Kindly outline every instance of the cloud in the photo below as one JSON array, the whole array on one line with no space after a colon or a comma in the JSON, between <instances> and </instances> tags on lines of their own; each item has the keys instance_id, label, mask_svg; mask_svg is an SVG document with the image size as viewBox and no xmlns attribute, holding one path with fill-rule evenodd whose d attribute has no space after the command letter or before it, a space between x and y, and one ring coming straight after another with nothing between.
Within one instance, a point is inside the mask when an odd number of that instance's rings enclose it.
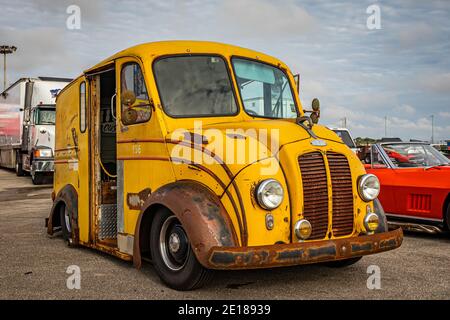
<instances>
[{"instance_id":1,"label":"cloud","mask_svg":"<svg viewBox=\"0 0 450 320\"><path fill-rule=\"evenodd\" d=\"M275 1L263 0L247 0L243 1L235 0L222 1L217 13L219 14L219 23L224 26L224 32L231 31L232 33L249 37L256 37L264 39L271 38L287 38L308 32L315 26L315 19L302 7L293 1L289 0L280 3ZM292 34L293 31L298 34Z\"/></svg>"},{"instance_id":2,"label":"cloud","mask_svg":"<svg viewBox=\"0 0 450 320\"><path fill-rule=\"evenodd\" d=\"M105 0L59 0L56 2L53 0L33 0L29 3L34 7L32 8L41 14L47 13L51 16L65 16L64 19L69 15L65 12L70 5L76 5L80 7L81 11L81 16L84 21L89 22L93 22L100 19L103 15L105 7L104 8Z\"/></svg>"},{"instance_id":3,"label":"cloud","mask_svg":"<svg viewBox=\"0 0 450 320\"><path fill-rule=\"evenodd\" d=\"M436 93L450 94L450 71L449 73L439 74L425 74L421 77L419 78L419 82L422 88L431 92Z\"/></svg>"},{"instance_id":4,"label":"cloud","mask_svg":"<svg viewBox=\"0 0 450 320\"><path fill-rule=\"evenodd\" d=\"M415 114L416 111L415 108L409 105L404 104L399 106L398 106L394 108L394 111L400 115L411 115Z\"/></svg>"},{"instance_id":5,"label":"cloud","mask_svg":"<svg viewBox=\"0 0 450 320\"><path fill-rule=\"evenodd\" d=\"M432 42L436 38L436 34L434 29L429 24L421 22L416 22L414 23L405 25L398 33L398 38L400 46L405 49L413 48L417 46L427 44Z\"/></svg>"},{"instance_id":6,"label":"cloud","mask_svg":"<svg viewBox=\"0 0 450 320\"><path fill-rule=\"evenodd\" d=\"M8 57L8 80L13 81L22 76L51 76L74 77L82 71L114 53L138 43L174 39L191 39L219 41L251 48L279 58L288 64L293 72L301 74L301 98L305 107L309 107L313 97L319 97L322 108L322 123L341 127L344 116L354 136L384 137L384 117L388 116L388 135L396 135L405 138L429 139L431 135L430 115L435 114L435 133L437 139L450 139L449 117L450 105L450 42L450 1L429 1L393 0L387 5L381 4L382 30L366 30L366 8L371 2L308 0L288 0L281 2L266 0L155 0L151 1L87 0L0 0L2 19L0 26L0 38L5 44L16 45L19 51ZM71 3L81 7L82 29L71 31L66 28L67 8Z\"/></svg>"},{"instance_id":7,"label":"cloud","mask_svg":"<svg viewBox=\"0 0 450 320\"><path fill-rule=\"evenodd\" d=\"M6 44L14 45L18 48L16 52L8 57L8 68L14 70L15 74L22 76L56 76L65 77L73 72L74 68L80 65L76 55L67 50L64 41L64 35L61 29L55 28L50 28L40 27L37 28L21 30L11 29L10 30L0 29L0 37ZM10 84L16 80L10 77Z\"/></svg>"}]
</instances>

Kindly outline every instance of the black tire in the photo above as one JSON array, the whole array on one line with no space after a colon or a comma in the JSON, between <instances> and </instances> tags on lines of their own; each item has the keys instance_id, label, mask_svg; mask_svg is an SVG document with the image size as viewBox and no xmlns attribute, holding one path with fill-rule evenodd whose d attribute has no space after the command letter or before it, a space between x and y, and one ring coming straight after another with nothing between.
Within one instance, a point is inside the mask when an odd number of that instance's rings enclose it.
<instances>
[{"instance_id":1,"label":"black tire","mask_svg":"<svg viewBox=\"0 0 450 320\"><path fill-rule=\"evenodd\" d=\"M33 173L35 174L31 174L31 178L34 185L40 185L44 183L45 178L46 177L39 173Z\"/></svg>"},{"instance_id":2,"label":"black tire","mask_svg":"<svg viewBox=\"0 0 450 320\"><path fill-rule=\"evenodd\" d=\"M22 163L20 161L20 153L18 152L16 152L16 162L15 167L16 175L19 176L24 176L24 172L23 170Z\"/></svg>"},{"instance_id":3,"label":"black tire","mask_svg":"<svg viewBox=\"0 0 450 320\"><path fill-rule=\"evenodd\" d=\"M72 227L72 217L71 213L63 203L59 208L60 220L63 239L68 242L69 246L70 245L72 238L72 231L71 233Z\"/></svg>"},{"instance_id":4,"label":"black tire","mask_svg":"<svg viewBox=\"0 0 450 320\"><path fill-rule=\"evenodd\" d=\"M445 222L445 226L448 232L449 230L450 232L450 202L447 207L447 210L446 214L445 219L444 219L446 223Z\"/></svg>"},{"instance_id":5,"label":"black tire","mask_svg":"<svg viewBox=\"0 0 450 320\"><path fill-rule=\"evenodd\" d=\"M206 284L212 278L212 271L205 268L198 262L192 249L186 234L183 235L184 230L176 217L168 209L161 209L156 214L151 225L150 242L151 255L154 266L157 273L163 282L169 287L176 290L184 291L196 289ZM175 234L178 239L178 248L175 252L169 249L169 240Z\"/></svg>"},{"instance_id":6,"label":"black tire","mask_svg":"<svg viewBox=\"0 0 450 320\"><path fill-rule=\"evenodd\" d=\"M354 257L356 258L351 258L343 260L339 260L327 262L324 264L328 267L333 268L341 268L346 267L352 265L356 263L362 259L362 257Z\"/></svg>"}]
</instances>

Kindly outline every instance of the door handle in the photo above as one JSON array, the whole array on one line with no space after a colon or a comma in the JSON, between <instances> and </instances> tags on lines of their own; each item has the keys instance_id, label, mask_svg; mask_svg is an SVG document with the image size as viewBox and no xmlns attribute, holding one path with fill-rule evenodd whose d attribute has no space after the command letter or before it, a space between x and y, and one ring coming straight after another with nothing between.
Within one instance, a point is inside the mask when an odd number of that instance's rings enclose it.
<instances>
[{"instance_id":1,"label":"door handle","mask_svg":"<svg viewBox=\"0 0 450 320\"><path fill-rule=\"evenodd\" d=\"M111 98L111 114L115 121L116 119L116 117L114 111L114 107L115 107L113 102L116 97L117 94L115 93Z\"/></svg>"}]
</instances>

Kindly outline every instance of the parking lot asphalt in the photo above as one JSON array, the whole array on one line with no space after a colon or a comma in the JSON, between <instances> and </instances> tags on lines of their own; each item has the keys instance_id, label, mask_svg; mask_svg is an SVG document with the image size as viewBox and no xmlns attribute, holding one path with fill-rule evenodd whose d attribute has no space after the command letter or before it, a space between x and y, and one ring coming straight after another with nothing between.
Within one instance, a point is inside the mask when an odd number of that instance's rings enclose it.
<instances>
[{"instance_id":1,"label":"parking lot asphalt","mask_svg":"<svg viewBox=\"0 0 450 320\"><path fill-rule=\"evenodd\" d=\"M151 264L145 264L141 270L134 269L132 263L86 248L69 248L59 236L49 237L43 224L51 207L51 185L34 186L29 177L17 177L14 172L0 169L0 299L239 299L450 299L450 234L432 235L407 232L402 246L396 250L366 257L356 264L347 268L335 269L320 265L316 265L260 270L217 272L212 282L199 290L187 292L177 292L166 287L160 281ZM66 283L69 276L66 271L71 264L79 266L81 273L80 289L68 289ZM371 265L379 266L381 289L368 289L367 282Z\"/></svg>"}]
</instances>

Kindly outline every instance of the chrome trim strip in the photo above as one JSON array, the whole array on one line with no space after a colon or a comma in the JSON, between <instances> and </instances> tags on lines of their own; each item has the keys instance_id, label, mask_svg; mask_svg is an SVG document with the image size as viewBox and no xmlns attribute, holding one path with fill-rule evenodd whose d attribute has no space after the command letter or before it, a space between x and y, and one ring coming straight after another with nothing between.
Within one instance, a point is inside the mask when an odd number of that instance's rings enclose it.
<instances>
[{"instance_id":1,"label":"chrome trim strip","mask_svg":"<svg viewBox=\"0 0 450 320\"><path fill-rule=\"evenodd\" d=\"M408 219L408 218L412 219L428 221L438 222L442 222L444 221L443 219L427 218L416 216L406 215L402 215L387 213L386 214L385 212L386 216L402 218Z\"/></svg>"}]
</instances>

